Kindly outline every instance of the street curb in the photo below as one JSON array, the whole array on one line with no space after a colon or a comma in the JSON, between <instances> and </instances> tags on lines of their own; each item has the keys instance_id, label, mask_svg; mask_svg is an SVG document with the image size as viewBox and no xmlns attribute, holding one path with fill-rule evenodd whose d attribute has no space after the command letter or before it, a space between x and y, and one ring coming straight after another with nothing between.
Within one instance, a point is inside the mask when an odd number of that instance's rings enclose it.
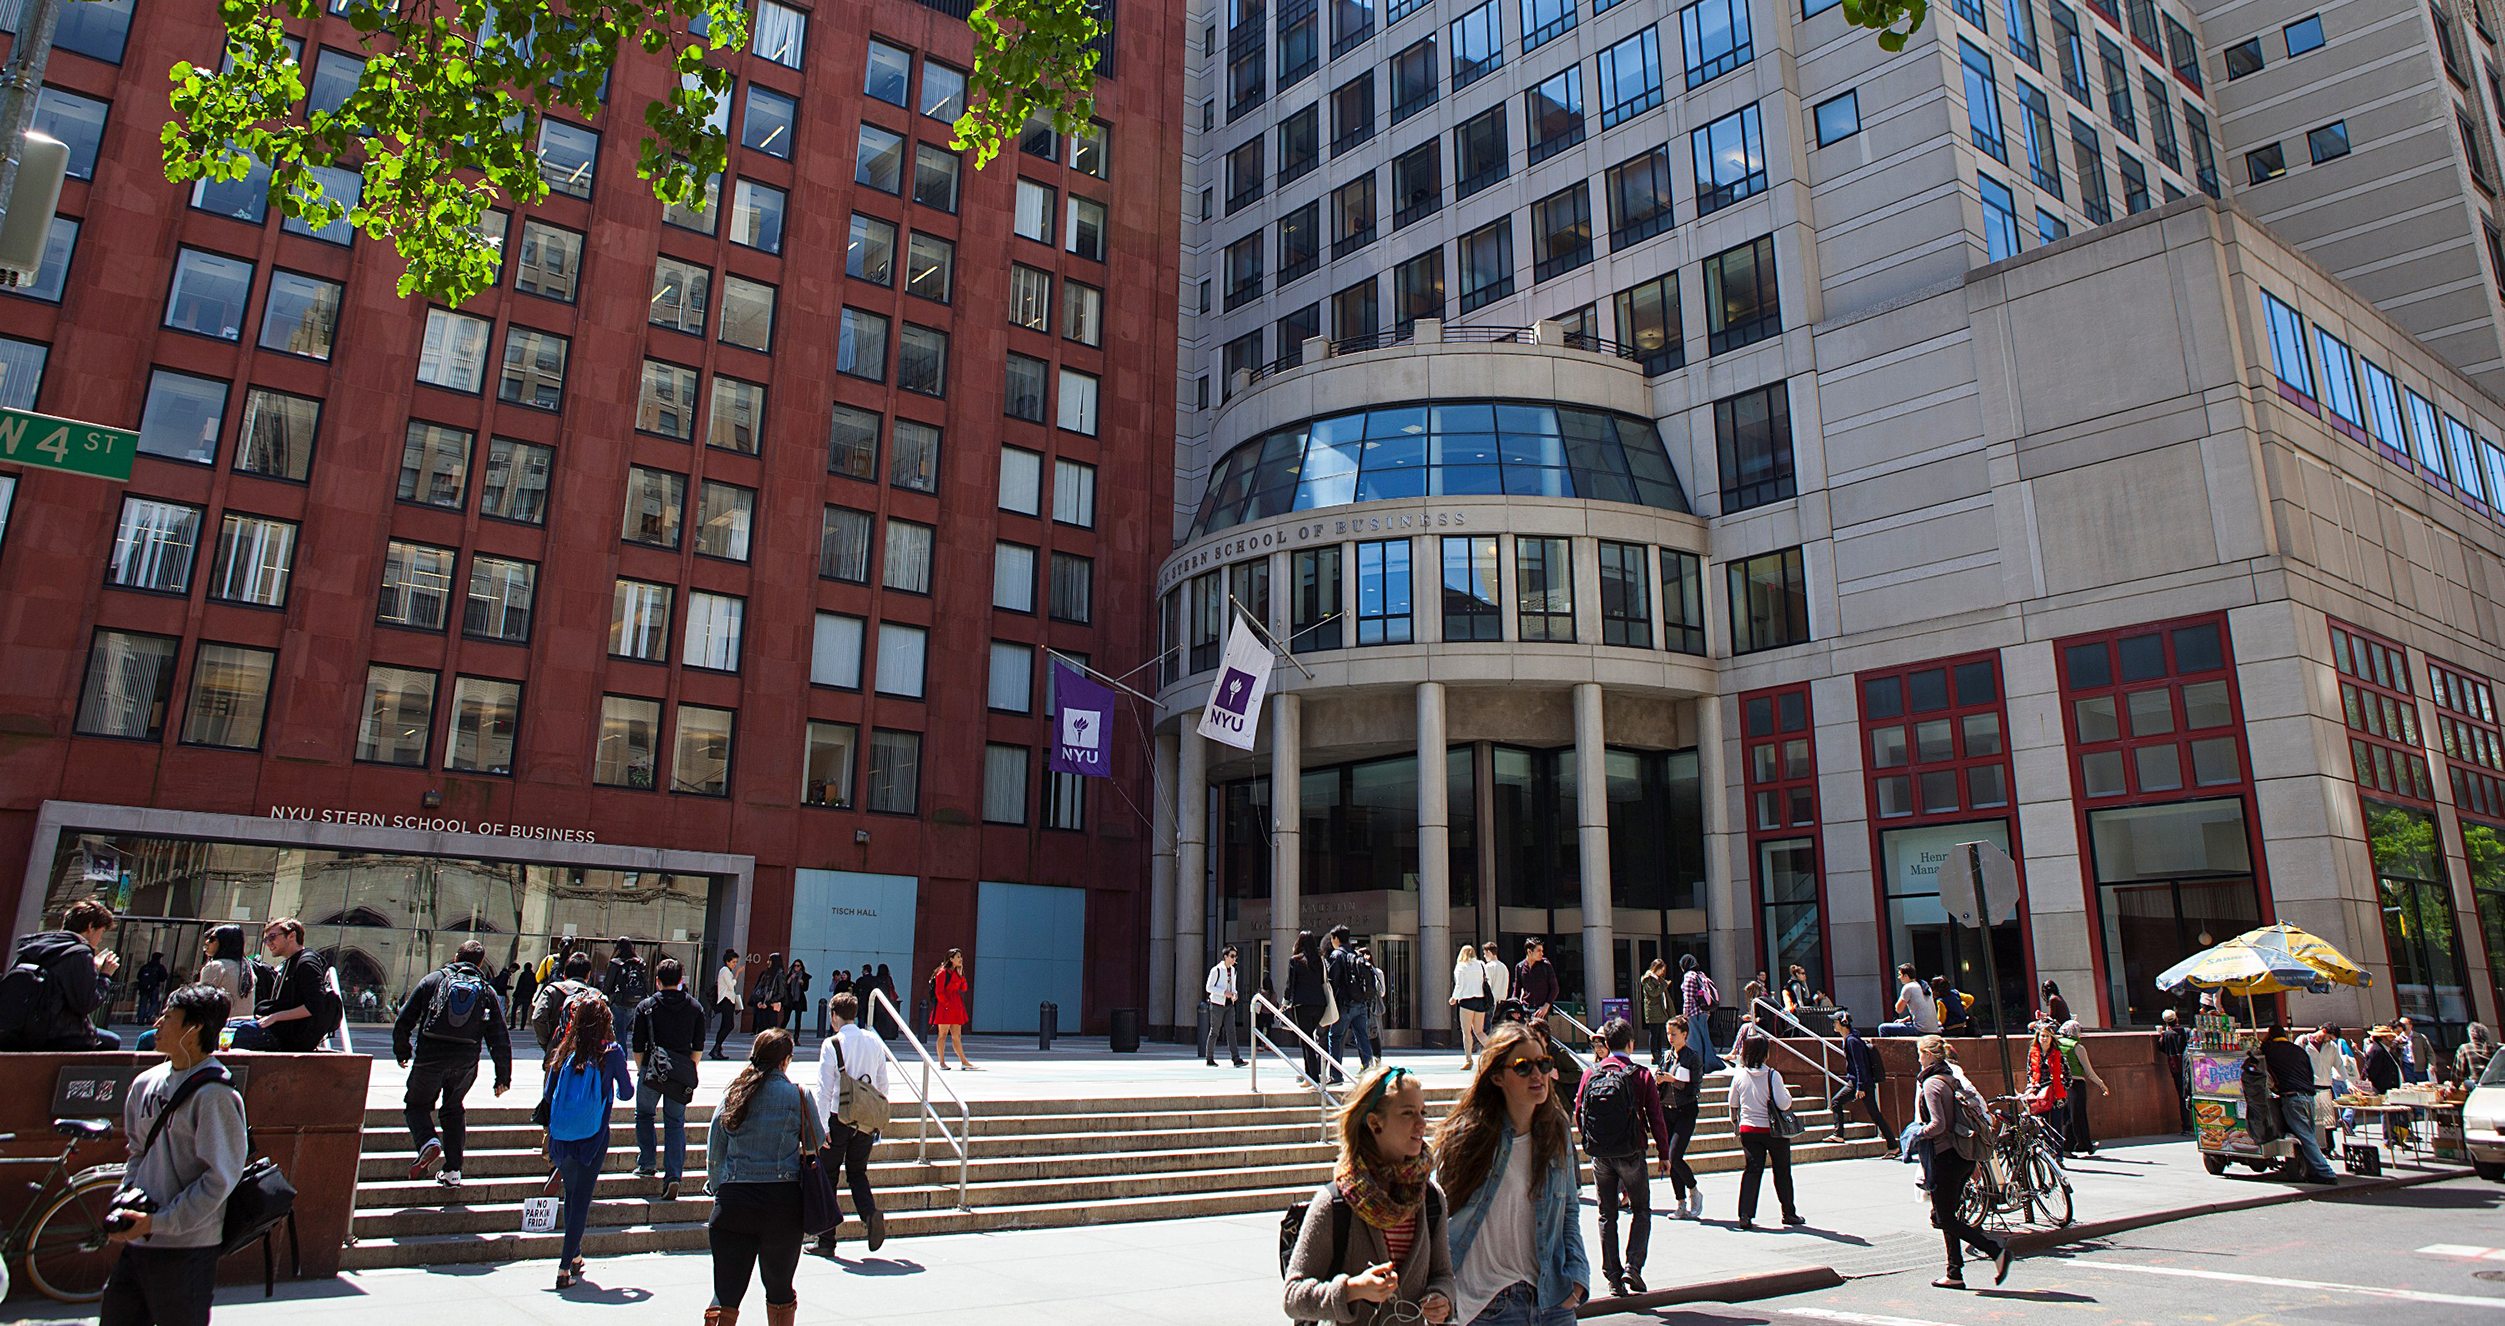
<instances>
[{"instance_id":1,"label":"street curb","mask_svg":"<svg viewBox=\"0 0 2505 1326\"><path fill-rule=\"evenodd\" d=\"M1822 1265L1790 1268L1650 1291L1643 1294L1595 1299L1577 1308L1577 1318L1648 1312L1656 1308L1696 1302L1736 1303L1837 1287L1846 1279L1831 1267Z\"/></svg>"},{"instance_id":2,"label":"street curb","mask_svg":"<svg viewBox=\"0 0 2505 1326\"><path fill-rule=\"evenodd\" d=\"M2467 1168L2364 1180L2334 1188L2309 1188L2269 1192L2248 1197L2154 1211L2013 1236L2009 1246L2021 1256L2034 1255L2053 1248L2176 1221L2285 1204L2388 1191L2467 1176L2473 1172ZM1577 1319L1648 1312L1657 1308L1695 1302L1738 1303L1838 1287L1848 1279L1829 1265L1790 1268L1586 1302L1577 1311Z\"/></svg>"}]
</instances>

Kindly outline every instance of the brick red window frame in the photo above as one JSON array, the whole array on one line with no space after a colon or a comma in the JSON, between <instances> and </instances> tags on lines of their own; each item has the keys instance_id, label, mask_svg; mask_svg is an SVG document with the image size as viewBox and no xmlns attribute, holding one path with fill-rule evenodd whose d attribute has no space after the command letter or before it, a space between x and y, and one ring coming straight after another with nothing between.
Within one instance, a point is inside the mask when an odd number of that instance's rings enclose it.
<instances>
[{"instance_id":1,"label":"brick red window frame","mask_svg":"<svg viewBox=\"0 0 2505 1326\"><path fill-rule=\"evenodd\" d=\"M2333 618L2328 625L2355 781L2362 795L2407 802L2427 811L2435 807L2435 785L2425 752L2425 735L2416 701L2406 648L2392 641Z\"/></svg>"},{"instance_id":2,"label":"brick red window frame","mask_svg":"<svg viewBox=\"0 0 2505 1326\"><path fill-rule=\"evenodd\" d=\"M1763 964L1778 987L1785 974L1774 970L1779 959L1766 948L1771 934L1767 919L1773 907L1811 905L1816 911L1817 953L1809 974L1813 989L1832 989L1826 882L1824 873L1813 715L1808 684L1802 683L1745 693L1738 698L1745 778L1749 877L1752 881L1751 942L1748 972ZM1771 900L1762 846L1797 839L1806 841L1812 889L1810 899Z\"/></svg>"}]
</instances>

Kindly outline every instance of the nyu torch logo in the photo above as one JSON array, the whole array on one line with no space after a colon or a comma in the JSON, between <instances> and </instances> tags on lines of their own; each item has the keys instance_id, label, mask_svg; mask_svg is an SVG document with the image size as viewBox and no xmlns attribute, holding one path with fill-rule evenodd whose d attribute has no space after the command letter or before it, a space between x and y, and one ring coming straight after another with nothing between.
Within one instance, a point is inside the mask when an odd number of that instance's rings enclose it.
<instances>
[{"instance_id":1,"label":"nyu torch logo","mask_svg":"<svg viewBox=\"0 0 2505 1326\"><path fill-rule=\"evenodd\" d=\"M1219 681L1209 715L1209 722L1239 733L1247 732L1249 721L1246 713L1256 680L1248 673L1238 668L1228 668Z\"/></svg>"}]
</instances>

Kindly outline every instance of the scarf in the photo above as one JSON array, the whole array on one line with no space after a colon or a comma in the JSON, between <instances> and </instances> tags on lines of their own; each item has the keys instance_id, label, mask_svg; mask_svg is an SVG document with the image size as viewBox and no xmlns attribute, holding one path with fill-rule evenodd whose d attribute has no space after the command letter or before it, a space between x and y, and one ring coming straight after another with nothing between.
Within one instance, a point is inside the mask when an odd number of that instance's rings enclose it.
<instances>
[{"instance_id":1,"label":"scarf","mask_svg":"<svg viewBox=\"0 0 2505 1326\"><path fill-rule=\"evenodd\" d=\"M1369 1164L1348 1153L1339 1157L1334 1178L1343 1198L1366 1224L1380 1230L1392 1230L1416 1217L1423 1205L1432 1163L1423 1149L1419 1156L1406 1161Z\"/></svg>"}]
</instances>

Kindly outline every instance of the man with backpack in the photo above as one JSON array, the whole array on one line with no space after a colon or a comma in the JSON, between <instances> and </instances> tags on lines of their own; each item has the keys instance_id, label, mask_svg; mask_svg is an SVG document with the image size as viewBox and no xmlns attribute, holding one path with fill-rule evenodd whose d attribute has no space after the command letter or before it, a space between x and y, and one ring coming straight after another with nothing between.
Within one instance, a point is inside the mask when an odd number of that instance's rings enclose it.
<instances>
[{"instance_id":1,"label":"man with backpack","mask_svg":"<svg viewBox=\"0 0 2505 1326\"><path fill-rule=\"evenodd\" d=\"M1614 1294L1643 1293L1651 1214L1645 1155L1648 1135L1664 1178L1670 1175L1671 1134L1653 1075L1631 1059L1634 1027L1623 1018L1612 1018L1598 1031L1597 1060L1583 1077L1574 1112L1594 1173L1604 1274ZM1621 1203L1632 1213L1622 1264L1617 1233Z\"/></svg>"},{"instance_id":2,"label":"man with backpack","mask_svg":"<svg viewBox=\"0 0 2505 1326\"><path fill-rule=\"evenodd\" d=\"M1687 1019L1689 1038L1700 1046L1709 1057L1713 1047L1709 1024L1712 1011L1719 1001L1718 988L1708 974L1702 970L1694 954L1682 954L1679 961L1682 974L1680 980L1681 1015Z\"/></svg>"},{"instance_id":3,"label":"man with backpack","mask_svg":"<svg viewBox=\"0 0 2505 1326\"><path fill-rule=\"evenodd\" d=\"M1328 1029L1328 1045L1334 1059L1353 1052L1361 1070L1376 1056L1370 1029L1372 1007L1376 992L1375 973L1363 950L1352 943L1350 929L1341 925L1329 932L1330 950L1325 967L1340 1019Z\"/></svg>"},{"instance_id":4,"label":"man with backpack","mask_svg":"<svg viewBox=\"0 0 2505 1326\"><path fill-rule=\"evenodd\" d=\"M629 1047L641 1069L634 1105L638 1155L636 1176L647 1179L655 1175L656 1113L664 1128L661 1201L676 1200L683 1173L686 1149L686 1110L698 1082L698 1061L703 1051L707 1011L685 992L683 967L676 959L664 957L653 970L661 988L635 1006L630 1023Z\"/></svg>"},{"instance_id":5,"label":"man with backpack","mask_svg":"<svg viewBox=\"0 0 2505 1326\"><path fill-rule=\"evenodd\" d=\"M591 961L588 953L576 952L568 955L559 977L542 984L536 995L531 1017L533 1035L543 1054L552 1049L563 1030L569 1005L577 996L597 996L599 992L590 984Z\"/></svg>"},{"instance_id":6,"label":"man with backpack","mask_svg":"<svg viewBox=\"0 0 2505 1326\"><path fill-rule=\"evenodd\" d=\"M61 930L30 934L19 942L10 969L0 977L0 1051L75 1051L119 1049L119 1037L92 1025L92 1016L105 1002L113 974L119 969L118 955L101 947L117 922L113 910L98 901L83 900L66 909Z\"/></svg>"},{"instance_id":7,"label":"man with backpack","mask_svg":"<svg viewBox=\"0 0 2505 1326\"><path fill-rule=\"evenodd\" d=\"M250 1145L243 1100L214 1054L233 1005L223 990L193 983L172 992L156 1020L156 1047L166 1058L138 1075L125 1096L123 1127L130 1146L123 1182L106 1221L109 1240L122 1246L99 1303L99 1326L204 1326L209 1320L217 1269L224 1245L227 1205L249 1157Z\"/></svg>"},{"instance_id":8,"label":"man with backpack","mask_svg":"<svg viewBox=\"0 0 2505 1326\"><path fill-rule=\"evenodd\" d=\"M1839 1009L1832 1017L1835 1028L1843 1037L1845 1083L1829 1100L1836 1127L1826 1140L1833 1142L1847 1141L1846 1130L1849 1106L1858 1099L1879 1130L1880 1139L1889 1144L1889 1158L1894 1158L1897 1135L1886 1119L1877 1095L1877 1088L1885 1079L1885 1067L1874 1047L1858 1034L1848 1011Z\"/></svg>"},{"instance_id":9,"label":"man with backpack","mask_svg":"<svg viewBox=\"0 0 2505 1326\"><path fill-rule=\"evenodd\" d=\"M320 953L305 946L306 929L294 916L271 920L263 929L263 947L278 961L270 997L256 1004L254 1020L237 1027L231 1044L234 1049L299 1053L314 1052L340 1024L343 1012L341 1001L329 984L329 965Z\"/></svg>"},{"instance_id":10,"label":"man with backpack","mask_svg":"<svg viewBox=\"0 0 2505 1326\"><path fill-rule=\"evenodd\" d=\"M469 940L458 947L453 962L421 979L404 1002L393 1030L395 1060L408 1071L403 1110L416 1152L408 1177L418 1181L433 1171L439 1185L450 1189L461 1184L465 1130L465 1097L477 1078L480 1043L486 1044L495 1068L494 1094L500 1098L512 1085L512 1057L503 1008L482 968L487 956L481 941ZM443 1135L438 1140L434 1118L439 1100Z\"/></svg>"},{"instance_id":11,"label":"man with backpack","mask_svg":"<svg viewBox=\"0 0 2505 1326\"><path fill-rule=\"evenodd\" d=\"M611 1004L614 1027L628 1027L638 1006L653 992L650 971L638 952L633 939L621 936L614 941L613 953L600 980L600 988Z\"/></svg>"}]
</instances>

